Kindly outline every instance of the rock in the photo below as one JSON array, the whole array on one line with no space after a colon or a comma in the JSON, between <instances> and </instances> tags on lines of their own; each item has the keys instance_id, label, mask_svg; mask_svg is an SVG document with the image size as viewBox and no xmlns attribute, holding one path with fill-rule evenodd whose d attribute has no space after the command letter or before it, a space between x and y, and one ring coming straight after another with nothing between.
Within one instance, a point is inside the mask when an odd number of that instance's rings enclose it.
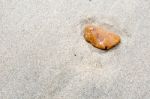
<instances>
[{"instance_id":1,"label":"rock","mask_svg":"<svg viewBox=\"0 0 150 99\"><path fill-rule=\"evenodd\" d=\"M86 25L84 29L84 36L85 40L93 45L93 46L97 48L106 50L110 49L120 43L120 36L112 32L110 32L101 27L94 25Z\"/></svg>"}]
</instances>

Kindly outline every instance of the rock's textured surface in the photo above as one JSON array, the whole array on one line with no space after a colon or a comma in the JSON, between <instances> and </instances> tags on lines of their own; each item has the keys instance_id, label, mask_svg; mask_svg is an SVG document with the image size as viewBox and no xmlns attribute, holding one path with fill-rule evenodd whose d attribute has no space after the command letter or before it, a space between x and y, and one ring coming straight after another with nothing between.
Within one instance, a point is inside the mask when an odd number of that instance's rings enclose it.
<instances>
[{"instance_id":1,"label":"rock's textured surface","mask_svg":"<svg viewBox=\"0 0 150 99\"><path fill-rule=\"evenodd\" d=\"M106 50L111 48L118 44L120 41L120 37L116 34L112 32L110 32L106 30L103 28L93 25L87 25L86 27L85 25L84 32L84 37L87 42L91 43L94 47L102 49L106 49Z\"/></svg>"}]
</instances>

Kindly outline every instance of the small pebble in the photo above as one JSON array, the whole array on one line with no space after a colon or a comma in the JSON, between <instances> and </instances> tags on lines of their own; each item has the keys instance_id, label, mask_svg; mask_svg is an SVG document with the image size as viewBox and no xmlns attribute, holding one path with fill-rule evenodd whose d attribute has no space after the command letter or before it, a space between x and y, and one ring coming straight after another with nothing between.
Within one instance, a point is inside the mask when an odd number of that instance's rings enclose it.
<instances>
[{"instance_id":1,"label":"small pebble","mask_svg":"<svg viewBox=\"0 0 150 99\"><path fill-rule=\"evenodd\" d=\"M104 29L104 28L94 25L86 25L84 29L84 37L86 41L90 43L95 47L101 49L106 50L110 49L120 43L121 40L119 35L118 35L114 33Z\"/></svg>"}]
</instances>

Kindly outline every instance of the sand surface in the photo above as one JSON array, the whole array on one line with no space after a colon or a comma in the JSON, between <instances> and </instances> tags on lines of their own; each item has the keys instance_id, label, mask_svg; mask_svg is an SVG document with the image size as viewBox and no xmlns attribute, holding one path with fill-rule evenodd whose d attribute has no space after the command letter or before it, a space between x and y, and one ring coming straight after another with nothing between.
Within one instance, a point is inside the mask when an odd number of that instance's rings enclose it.
<instances>
[{"instance_id":1,"label":"sand surface","mask_svg":"<svg viewBox=\"0 0 150 99\"><path fill-rule=\"evenodd\" d=\"M150 99L150 0L0 0L0 99ZM107 28L111 29L120 35L122 40L118 46L108 51L102 51L94 48L84 40L82 33L82 27L89 22L98 24Z\"/></svg>"}]
</instances>

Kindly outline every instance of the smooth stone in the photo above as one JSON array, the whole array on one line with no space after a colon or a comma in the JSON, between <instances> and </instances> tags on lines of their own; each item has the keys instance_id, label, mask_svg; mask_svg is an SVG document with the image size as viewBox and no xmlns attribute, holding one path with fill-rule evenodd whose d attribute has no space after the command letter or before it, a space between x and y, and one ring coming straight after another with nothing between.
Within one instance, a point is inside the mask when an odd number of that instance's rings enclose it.
<instances>
[{"instance_id":1,"label":"smooth stone","mask_svg":"<svg viewBox=\"0 0 150 99\"><path fill-rule=\"evenodd\" d=\"M120 43L121 39L120 36L115 33L109 31L99 26L93 25L86 25L84 29L84 37L86 41L90 43L95 47L101 49L106 50L110 49Z\"/></svg>"}]
</instances>

